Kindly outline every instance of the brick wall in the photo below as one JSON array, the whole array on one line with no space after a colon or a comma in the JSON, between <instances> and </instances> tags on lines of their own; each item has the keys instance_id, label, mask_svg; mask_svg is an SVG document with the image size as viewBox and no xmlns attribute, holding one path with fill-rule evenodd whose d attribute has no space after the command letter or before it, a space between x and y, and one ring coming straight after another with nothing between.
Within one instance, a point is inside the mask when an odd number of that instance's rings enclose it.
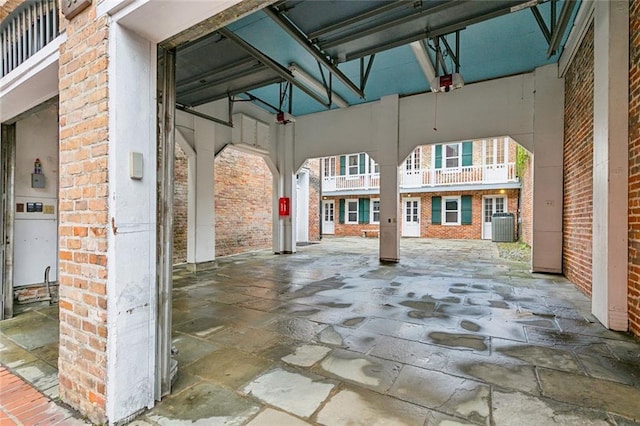
<instances>
[{"instance_id":1,"label":"brick wall","mask_svg":"<svg viewBox=\"0 0 640 426\"><path fill-rule=\"evenodd\" d=\"M631 330L636 336L640 336L640 0L630 0L630 53L629 58L630 64L629 99L629 263L628 296L629 325Z\"/></svg>"},{"instance_id":2,"label":"brick wall","mask_svg":"<svg viewBox=\"0 0 640 426\"><path fill-rule=\"evenodd\" d=\"M107 72L108 20L106 16L96 20L95 3L67 24L67 39L60 49L59 69L60 157L59 221L59 307L60 329L59 356L59 392L61 399L84 414L95 423L105 423L105 404L107 316L106 284L107 278L108 182L108 110Z\"/></svg>"},{"instance_id":3,"label":"brick wall","mask_svg":"<svg viewBox=\"0 0 640 426\"><path fill-rule=\"evenodd\" d=\"M9 14L15 10L18 6L24 2L23 0L0 0L0 21L4 20Z\"/></svg>"},{"instance_id":4,"label":"brick wall","mask_svg":"<svg viewBox=\"0 0 640 426\"><path fill-rule=\"evenodd\" d=\"M456 239L482 239L483 201L483 197L491 195L507 196L507 211L517 215L518 189L511 189L501 193L495 190L450 192L432 193L425 193L421 195L421 236L431 238ZM464 195L472 195L472 223L469 225L455 225L457 226L432 224L431 222L432 206L432 197L439 196L443 197L448 196L461 196Z\"/></svg>"},{"instance_id":5,"label":"brick wall","mask_svg":"<svg viewBox=\"0 0 640 426\"><path fill-rule=\"evenodd\" d=\"M519 229L520 229L520 241L532 246L533 209L533 156L529 153L520 178L522 184L522 188L520 194L520 215L521 221Z\"/></svg>"},{"instance_id":6,"label":"brick wall","mask_svg":"<svg viewBox=\"0 0 640 426\"><path fill-rule=\"evenodd\" d=\"M320 159L307 160L305 164L309 170L309 227L308 231L309 235L309 241L320 241L320 163Z\"/></svg>"},{"instance_id":7,"label":"brick wall","mask_svg":"<svg viewBox=\"0 0 640 426\"><path fill-rule=\"evenodd\" d=\"M594 68L593 24L585 37L576 55L565 76L564 156L564 199L563 222L563 269L565 276L587 294L591 294L592 264L592 195L593 189L592 178L593 156L593 112Z\"/></svg>"},{"instance_id":8,"label":"brick wall","mask_svg":"<svg viewBox=\"0 0 640 426\"><path fill-rule=\"evenodd\" d=\"M475 191L420 193L412 195L420 198L421 214L420 212L421 237L426 238L461 239L481 239L482 233L483 196L488 195L507 196L508 211L517 215L519 189L510 189L501 194L497 190ZM455 226L445 225L431 224L431 199L435 196L460 196L462 195L472 195L472 224ZM340 224L338 220L339 200L347 197L326 197L326 199L333 199L335 204L335 236L362 236L362 230L379 230L379 224ZM348 199L367 198L353 196ZM378 194L369 198L379 198ZM399 221L402 227L402 214Z\"/></svg>"},{"instance_id":9,"label":"brick wall","mask_svg":"<svg viewBox=\"0 0 640 426\"><path fill-rule=\"evenodd\" d=\"M272 175L263 159L257 156L245 153L231 148L227 148L215 158L215 176L216 256L223 256L243 252L271 247L272 241Z\"/></svg>"},{"instance_id":10,"label":"brick wall","mask_svg":"<svg viewBox=\"0 0 640 426\"><path fill-rule=\"evenodd\" d=\"M188 204L188 157L177 143L175 149L174 180L174 199L173 246L173 264L185 263L187 260L187 226Z\"/></svg>"}]
</instances>

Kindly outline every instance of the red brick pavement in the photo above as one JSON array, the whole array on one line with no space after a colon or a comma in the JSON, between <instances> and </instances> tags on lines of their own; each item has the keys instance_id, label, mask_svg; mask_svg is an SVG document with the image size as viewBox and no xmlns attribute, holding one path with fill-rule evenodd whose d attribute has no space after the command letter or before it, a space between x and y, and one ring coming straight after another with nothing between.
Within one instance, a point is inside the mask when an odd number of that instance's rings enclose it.
<instances>
[{"instance_id":1,"label":"red brick pavement","mask_svg":"<svg viewBox=\"0 0 640 426\"><path fill-rule=\"evenodd\" d=\"M81 420L72 417L70 412L59 406L18 377L4 367L0 366L0 426L49 426L58 425L62 426L84 424Z\"/></svg>"}]
</instances>

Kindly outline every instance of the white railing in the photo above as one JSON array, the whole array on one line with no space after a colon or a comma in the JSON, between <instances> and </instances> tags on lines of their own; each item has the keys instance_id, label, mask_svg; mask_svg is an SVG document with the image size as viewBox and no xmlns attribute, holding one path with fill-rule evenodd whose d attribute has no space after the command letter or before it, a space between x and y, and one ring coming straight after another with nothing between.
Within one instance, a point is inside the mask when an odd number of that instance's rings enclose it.
<instances>
[{"instance_id":1,"label":"white railing","mask_svg":"<svg viewBox=\"0 0 640 426\"><path fill-rule=\"evenodd\" d=\"M0 77L3 77L21 64L45 46L59 35L58 14L57 0L34 0L25 1L3 20L0 26Z\"/></svg>"},{"instance_id":2,"label":"white railing","mask_svg":"<svg viewBox=\"0 0 640 426\"><path fill-rule=\"evenodd\" d=\"M451 169L426 169L411 171L401 171L400 176L400 188L414 188L461 185L518 182L514 163L487 166L482 165L476 166L468 166ZM350 190L361 190L378 189L380 184L380 174L360 174L358 175L324 177L322 187L323 192Z\"/></svg>"},{"instance_id":3,"label":"white railing","mask_svg":"<svg viewBox=\"0 0 640 426\"><path fill-rule=\"evenodd\" d=\"M363 174L343 176L338 176L324 177L322 187L323 192L345 190L362 190L375 189L379 188L380 182L380 178L378 173L372 174Z\"/></svg>"}]
</instances>

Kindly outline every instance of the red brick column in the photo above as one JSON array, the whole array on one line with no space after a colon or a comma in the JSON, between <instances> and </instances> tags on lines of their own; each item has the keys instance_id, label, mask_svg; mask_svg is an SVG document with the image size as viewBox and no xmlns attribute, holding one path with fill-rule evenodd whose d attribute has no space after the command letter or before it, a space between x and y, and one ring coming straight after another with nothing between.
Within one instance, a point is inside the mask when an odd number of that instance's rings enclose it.
<instances>
[{"instance_id":1,"label":"red brick column","mask_svg":"<svg viewBox=\"0 0 640 426\"><path fill-rule=\"evenodd\" d=\"M594 37L593 26L591 26L565 76L564 183L563 242L563 270L567 278L587 294L591 295L592 267L592 232L593 160L593 136L594 48Z\"/></svg>"},{"instance_id":2,"label":"red brick column","mask_svg":"<svg viewBox=\"0 0 640 426\"><path fill-rule=\"evenodd\" d=\"M629 104L629 260L628 295L629 328L636 336L640 336L640 165L640 35L640 0L630 0L630 37Z\"/></svg>"},{"instance_id":3,"label":"red brick column","mask_svg":"<svg viewBox=\"0 0 640 426\"><path fill-rule=\"evenodd\" d=\"M96 18L95 3L67 24L67 39L60 49L59 93L60 111L60 186L59 201L60 321L59 388L61 399L97 423L105 422L105 404L107 316L106 282L107 278L108 176L108 111L107 68L108 26L106 17Z\"/></svg>"}]
</instances>

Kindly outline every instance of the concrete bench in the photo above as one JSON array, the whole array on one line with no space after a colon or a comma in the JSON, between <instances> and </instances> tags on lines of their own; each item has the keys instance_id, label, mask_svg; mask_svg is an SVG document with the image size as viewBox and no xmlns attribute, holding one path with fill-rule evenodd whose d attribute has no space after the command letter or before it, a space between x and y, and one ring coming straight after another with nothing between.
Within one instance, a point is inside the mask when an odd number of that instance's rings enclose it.
<instances>
[{"instance_id":1,"label":"concrete bench","mask_svg":"<svg viewBox=\"0 0 640 426\"><path fill-rule=\"evenodd\" d=\"M362 232L362 236L363 238L370 237L374 237L379 238L379 235L380 231L378 230L363 230Z\"/></svg>"}]
</instances>

